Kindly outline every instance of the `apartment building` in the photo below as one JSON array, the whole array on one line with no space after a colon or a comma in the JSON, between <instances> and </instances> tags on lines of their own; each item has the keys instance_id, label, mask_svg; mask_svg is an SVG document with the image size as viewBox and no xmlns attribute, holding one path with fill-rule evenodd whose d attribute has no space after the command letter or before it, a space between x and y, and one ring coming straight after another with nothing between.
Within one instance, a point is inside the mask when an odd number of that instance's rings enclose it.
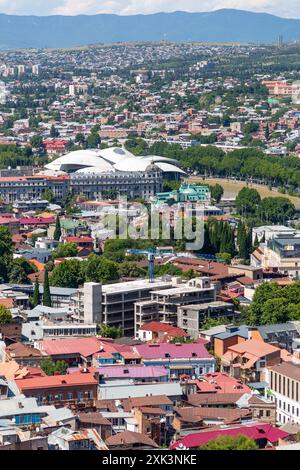
<instances>
[{"instance_id":1,"label":"apartment building","mask_svg":"<svg viewBox=\"0 0 300 470\"><path fill-rule=\"evenodd\" d=\"M192 343L183 344L181 343L152 343L134 346L136 350L142 358L143 364L147 366L164 366L169 372L171 378L178 378L182 375L188 375L189 377L196 376L198 377L208 373L213 373L215 369L215 358L208 353L205 346L206 342L203 340L199 340Z\"/></svg>"},{"instance_id":2,"label":"apartment building","mask_svg":"<svg viewBox=\"0 0 300 470\"><path fill-rule=\"evenodd\" d=\"M231 346L227 349L226 353L221 356L221 371L230 375L247 383L264 381L266 377L266 368L280 363L281 359L281 352L280 348L275 347L262 341L250 339Z\"/></svg>"},{"instance_id":3,"label":"apartment building","mask_svg":"<svg viewBox=\"0 0 300 470\"><path fill-rule=\"evenodd\" d=\"M138 302L135 305L135 334L137 338L139 329L141 328L143 324L153 321L159 321L172 324L177 325L178 315L180 307L185 305L206 303L215 301L216 297L216 292L214 286L207 277L193 279L184 284L180 284L179 280L176 287L171 287L167 289L159 290L152 289L150 301Z\"/></svg>"},{"instance_id":4,"label":"apartment building","mask_svg":"<svg viewBox=\"0 0 300 470\"><path fill-rule=\"evenodd\" d=\"M97 199L101 198L108 192L112 191L118 194L126 195L130 199L141 197L142 198L146 198L153 197L157 192L161 191L162 187L163 173L156 167L155 171L151 171L141 172L137 171L117 172L113 173L111 172L99 174L90 171L75 173L71 175L70 184L70 190L72 194L83 194L89 199Z\"/></svg>"},{"instance_id":5,"label":"apartment building","mask_svg":"<svg viewBox=\"0 0 300 470\"><path fill-rule=\"evenodd\" d=\"M253 252L251 256L251 265L257 267L261 267L264 269L275 269L283 274L287 275L291 278L295 279L299 279L300 275L300 231L295 231L288 235L279 233L274 237L267 240L265 244L261 244L258 249Z\"/></svg>"},{"instance_id":6,"label":"apartment building","mask_svg":"<svg viewBox=\"0 0 300 470\"><path fill-rule=\"evenodd\" d=\"M43 199L43 193L48 189L52 191L54 195L54 197L60 200L64 198L68 193L69 189L69 176L49 176L38 175L34 176L16 176L0 177L0 189L1 197L5 203L14 203L15 201L32 200Z\"/></svg>"},{"instance_id":7,"label":"apartment building","mask_svg":"<svg viewBox=\"0 0 300 470\"><path fill-rule=\"evenodd\" d=\"M16 384L21 393L27 397L36 397L38 404L55 404L59 405L66 404L73 404L77 402L80 402L84 404L93 403L93 401L97 399L98 381L98 377L97 373L87 372L84 369L80 372L64 375L59 375L21 379L16 380Z\"/></svg>"},{"instance_id":8,"label":"apartment building","mask_svg":"<svg viewBox=\"0 0 300 470\"><path fill-rule=\"evenodd\" d=\"M162 189L163 174L157 166L156 169L143 172L136 171L128 172L103 173L89 172L75 173L71 175L53 176L38 175L30 176L6 176L0 177L0 190L2 199L6 203L14 203L18 201L42 199L43 193L47 190L51 190L55 198L59 200L63 199L70 191L72 195L83 194L89 199L97 199L102 197L107 193L113 191L119 194L127 195L129 199L141 197L146 198L152 197Z\"/></svg>"},{"instance_id":9,"label":"apartment building","mask_svg":"<svg viewBox=\"0 0 300 470\"><path fill-rule=\"evenodd\" d=\"M187 305L183 306L178 309L178 327L182 328L189 336L195 339L199 337L199 332L204 321L211 318L211 319L226 318L232 321L235 316L235 310L233 304L221 301L213 301L209 302Z\"/></svg>"},{"instance_id":10,"label":"apartment building","mask_svg":"<svg viewBox=\"0 0 300 470\"><path fill-rule=\"evenodd\" d=\"M134 331L134 320L135 302L150 299L152 290L158 291L172 287L172 279L168 280L158 279L151 283L147 280L140 280L104 285L93 283L86 283L82 289L78 289L72 298L72 307L74 320L81 323L104 323L113 326L121 326L125 335L133 335Z\"/></svg>"},{"instance_id":11,"label":"apartment building","mask_svg":"<svg viewBox=\"0 0 300 470\"><path fill-rule=\"evenodd\" d=\"M270 388L266 390L267 396L276 403L276 419L278 424L284 424L288 422L293 422L300 425L300 365L289 362L283 362L267 369L267 380Z\"/></svg>"}]
</instances>

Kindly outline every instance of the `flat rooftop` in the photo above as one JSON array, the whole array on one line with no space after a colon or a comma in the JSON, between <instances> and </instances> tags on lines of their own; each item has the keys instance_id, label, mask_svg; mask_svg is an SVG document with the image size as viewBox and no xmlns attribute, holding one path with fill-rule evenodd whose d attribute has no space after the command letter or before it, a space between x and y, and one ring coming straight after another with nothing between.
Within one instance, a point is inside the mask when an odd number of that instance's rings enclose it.
<instances>
[{"instance_id":1,"label":"flat rooftop","mask_svg":"<svg viewBox=\"0 0 300 470\"><path fill-rule=\"evenodd\" d=\"M198 311L199 310L204 310L210 308L215 308L228 307L232 306L231 307L234 305L227 303L229 302L217 301L214 301L205 303L197 304L192 304L181 307L184 309L194 310Z\"/></svg>"},{"instance_id":2,"label":"flat rooftop","mask_svg":"<svg viewBox=\"0 0 300 470\"><path fill-rule=\"evenodd\" d=\"M138 280L124 282L104 285L102 287L102 292L105 294L112 294L116 293L118 294L123 292L126 293L144 289L150 289L152 290L156 288L164 287L166 288L172 286L172 280L168 281L161 279L156 280L152 283L147 279L142 279Z\"/></svg>"},{"instance_id":3,"label":"flat rooftop","mask_svg":"<svg viewBox=\"0 0 300 470\"><path fill-rule=\"evenodd\" d=\"M153 290L152 293L156 294L160 294L165 296L170 295L177 295L186 293L201 292L209 290L214 290L214 287L209 287L203 288L188 286L184 286L180 287L177 287L165 289L162 291L157 291Z\"/></svg>"}]
</instances>

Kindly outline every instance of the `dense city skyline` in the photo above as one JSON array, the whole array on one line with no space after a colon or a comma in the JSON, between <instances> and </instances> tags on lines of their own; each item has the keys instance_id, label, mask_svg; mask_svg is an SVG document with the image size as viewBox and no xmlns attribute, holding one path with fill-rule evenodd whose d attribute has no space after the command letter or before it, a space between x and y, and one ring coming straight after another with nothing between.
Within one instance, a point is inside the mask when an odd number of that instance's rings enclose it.
<instances>
[{"instance_id":1,"label":"dense city skyline","mask_svg":"<svg viewBox=\"0 0 300 470\"><path fill-rule=\"evenodd\" d=\"M73 15L86 14L111 13L123 15L141 14L149 14L159 12L183 11L196 12L211 11L224 8L242 9L255 12L261 12L268 13L287 18L299 18L299 0L294 0L284 3L277 0L203 0L200 2L196 0L152 0L150 3L149 0L55 0L47 1L47 6L43 0L18 0L11 2L8 0L0 0L0 13L23 15Z\"/></svg>"}]
</instances>

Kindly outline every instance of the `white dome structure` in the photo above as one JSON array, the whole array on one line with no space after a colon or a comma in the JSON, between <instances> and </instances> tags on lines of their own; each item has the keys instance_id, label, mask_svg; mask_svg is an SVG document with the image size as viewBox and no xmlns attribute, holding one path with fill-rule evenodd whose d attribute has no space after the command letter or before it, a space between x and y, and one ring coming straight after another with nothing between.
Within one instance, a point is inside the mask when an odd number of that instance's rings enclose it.
<instances>
[{"instance_id":1,"label":"white dome structure","mask_svg":"<svg viewBox=\"0 0 300 470\"><path fill-rule=\"evenodd\" d=\"M46 165L45 168L54 172L62 172L84 174L95 174L119 172L144 172L150 169L153 164L165 174L176 175L185 175L184 171L179 168L179 162L176 160L158 156L135 156L124 148L114 147L103 149L94 149L80 150L71 152L61 157Z\"/></svg>"}]
</instances>

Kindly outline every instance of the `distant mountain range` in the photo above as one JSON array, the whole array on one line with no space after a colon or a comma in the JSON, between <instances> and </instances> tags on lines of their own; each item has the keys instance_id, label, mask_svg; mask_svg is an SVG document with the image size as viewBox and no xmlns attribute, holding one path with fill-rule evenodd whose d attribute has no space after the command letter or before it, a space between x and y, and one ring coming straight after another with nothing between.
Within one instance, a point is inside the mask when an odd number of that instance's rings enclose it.
<instances>
[{"instance_id":1,"label":"distant mountain range","mask_svg":"<svg viewBox=\"0 0 300 470\"><path fill-rule=\"evenodd\" d=\"M200 13L175 12L146 15L121 16L108 14L69 16L20 16L0 14L0 49L21 48L58 48L71 47L90 44L138 41L159 41L164 39L168 41L236 42L241 43L271 43L277 41L278 36L282 35L285 41L300 40L300 19L285 19L268 14L228 9L224 9L212 12Z\"/></svg>"}]
</instances>

